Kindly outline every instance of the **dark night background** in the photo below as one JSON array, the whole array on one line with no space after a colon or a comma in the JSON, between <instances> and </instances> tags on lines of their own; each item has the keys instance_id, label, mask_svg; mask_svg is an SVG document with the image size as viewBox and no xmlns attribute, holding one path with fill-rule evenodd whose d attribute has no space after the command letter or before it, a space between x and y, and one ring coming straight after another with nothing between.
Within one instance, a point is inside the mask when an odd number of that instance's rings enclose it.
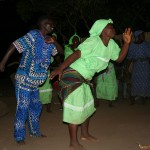
<instances>
[{"instance_id":1,"label":"dark night background","mask_svg":"<svg viewBox=\"0 0 150 150\"><path fill-rule=\"evenodd\" d=\"M0 16L1 20L0 27L0 46L1 44L0 51L0 60L3 57L8 47L11 43L12 42L17 38L26 32L27 28L28 28L18 15L17 16L16 10L15 1L11 0L6 1L4 0L0 0ZM14 58L17 54L15 53L10 59L9 61Z\"/></svg>"},{"instance_id":2,"label":"dark night background","mask_svg":"<svg viewBox=\"0 0 150 150\"><path fill-rule=\"evenodd\" d=\"M88 24L90 27L93 23L93 21L101 17L112 18L114 21L114 25L115 25L118 32L118 33L122 33L123 29L124 30L125 26L130 26L130 23L132 23L132 28L134 28L134 30L142 28L142 29L146 31L150 31L149 26L150 28L150 23L145 24L147 18L147 22L150 20L149 17L150 12L149 8L150 4L149 0L144 0L142 1L146 3L142 6L143 3L139 0L120 0L122 1L114 0L105 0L101 1L96 0L100 3L100 5L106 6L105 10L106 12L101 11L101 16L99 12L98 13L100 7L96 9L93 9L94 17L95 18L89 19L87 19ZM23 35L29 30L31 26L31 22L29 22L33 19L30 19L26 21L21 18L21 14L19 15L17 11L16 3L23 0L0 0L0 14L1 20L0 29L0 39L1 43L0 52L0 59L2 59L9 45L17 38ZM36 0L24 0L25 3L28 1L28 2L32 2L38 5L37 1L43 4L43 8L48 5L48 2L52 4L57 6L54 10L58 7L59 3L61 3L61 5L66 2L71 2L73 3L73 7L76 6L73 2L76 2L72 0L68 1L63 1L59 0L55 2L50 0L49 1L45 0L42 1ZM88 30L85 26L83 22L83 21L78 22L78 23L76 28L81 36L87 34ZM62 16L59 14L60 15L58 19L56 19L60 21L59 25L64 23L63 17L64 15L63 13ZM70 29L64 27L63 31L67 31L69 36ZM88 2L91 0L83 0L79 2ZM132 12L135 13L132 17L133 19L130 18ZM16 54L13 54L13 57L9 60L14 59ZM30 5L27 9L28 14L29 14L31 10L28 12ZM66 12L70 13L70 12L69 8ZM23 3L22 8L26 7ZM87 9L85 14L90 11ZM81 8L77 7L78 11ZM136 23L134 23L133 24L134 18ZM90 2L95 2L97 1L95 0L93 1ZM84 17L88 18L88 15ZM69 26L68 22L66 26ZM81 7L83 6L79 5L77 5ZM138 5L135 4L137 3ZM59 10L62 11L64 10ZM121 22L124 21L123 23Z\"/></svg>"}]
</instances>

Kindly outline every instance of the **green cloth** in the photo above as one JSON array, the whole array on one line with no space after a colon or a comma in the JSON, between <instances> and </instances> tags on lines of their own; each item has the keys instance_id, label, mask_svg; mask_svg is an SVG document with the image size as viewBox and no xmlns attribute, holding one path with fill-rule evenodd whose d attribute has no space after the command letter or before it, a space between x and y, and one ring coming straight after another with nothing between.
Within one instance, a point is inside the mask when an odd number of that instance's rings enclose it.
<instances>
[{"instance_id":1,"label":"green cloth","mask_svg":"<svg viewBox=\"0 0 150 150\"><path fill-rule=\"evenodd\" d=\"M64 59L65 59L69 56L74 52L71 48L70 45L74 44L73 43L73 39L74 37L78 37L80 42L80 38L76 33L72 36L71 37L69 40L69 44L67 45L65 45L64 52L64 57L65 55ZM76 50L75 48L74 50Z\"/></svg>"},{"instance_id":2,"label":"green cloth","mask_svg":"<svg viewBox=\"0 0 150 150\"><path fill-rule=\"evenodd\" d=\"M53 91L52 86L50 82L49 75L51 74L48 74L48 77L44 83L45 84L40 85L39 88L39 94L40 100L42 104L47 104L51 103L52 97L52 89Z\"/></svg>"},{"instance_id":3,"label":"green cloth","mask_svg":"<svg viewBox=\"0 0 150 150\"><path fill-rule=\"evenodd\" d=\"M73 53L73 51L70 47L70 45L65 45L64 52L64 60Z\"/></svg>"},{"instance_id":4,"label":"green cloth","mask_svg":"<svg viewBox=\"0 0 150 150\"><path fill-rule=\"evenodd\" d=\"M114 22L110 19L106 20L107 19L102 19L98 20L94 23L89 32L90 33L90 37L85 40L84 42L79 45L77 49L81 51L81 57L69 66L72 68L76 70L86 79L91 80L95 73L104 70L108 65L108 61L109 63L110 59L115 61L119 57L120 49L116 42L112 39L110 39L107 47L104 45L100 37L100 35L103 30L109 23L113 23Z\"/></svg>"},{"instance_id":5,"label":"green cloth","mask_svg":"<svg viewBox=\"0 0 150 150\"><path fill-rule=\"evenodd\" d=\"M87 79L91 80L95 73L104 70L108 65L108 61L109 63L110 59L116 61L118 57L120 52L120 49L116 42L112 39L110 39L110 40L107 47L105 46L99 36L93 36L95 37L90 37L85 40L84 42L79 45L77 49L79 49L81 52L81 57L69 66L72 68L76 70L86 79Z\"/></svg>"},{"instance_id":6,"label":"green cloth","mask_svg":"<svg viewBox=\"0 0 150 150\"><path fill-rule=\"evenodd\" d=\"M81 124L87 120L96 110L94 106L94 100L91 91L90 86L84 83L83 84L70 94L64 102L63 107L63 121L68 123L75 124Z\"/></svg>"},{"instance_id":7,"label":"green cloth","mask_svg":"<svg viewBox=\"0 0 150 150\"><path fill-rule=\"evenodd\" d=\"M57 34L55 33L53 33L52 36L55 36L56 40L57 38Z\"/></svg>"},{"instance_id":8,"label":"green cloth","mask_svg":"<svg viewBox=\"0 0 150 150\"><path fill-rule=\"evenodd\" d=\"M109 63L107 70L108 71L104 71L106 72L100 74L97 78L96 87L96 96L98 99L111 100L109 101L115 100L116 100L116 99L118 96L118 85L117 81L116 76L114 65L115 64Z\"/></svg>"},{"instance_id":9,"label":"green cloth","mask_svg":"<svg viewBox=\"0 0 150 150\"><path fill-rule=\"evenodd\" d=\"M78 37L78 38L80 42L80 37L75 33L74 35L70 37L69 41L69 45L73 44L73 39L74 37Z\"/></svg>"},{"instance_id":10,"label":"green cloth","mask_svg":"<svg viewBox=\"0 0 150 150\"><path fill-rule=\"evenodd\" d=\"M90 36L99 36L103 30L106 26L107 24L112 23L114 22L110 19L106 20L107 19L100 19L96 21L95 22L92 26L89 32L90 34Z\"/></svg>"},{"instance_id":11,"label":"green cloth","mask_svg":"<svg viewBox=\"0 0 150 150\"><path fill-rule=\"evenodd\" d=\"M89 32L90 32L90 37L86 39L86 40L77 47L77 49L81 51L81 57L70 65L70 67L74 69L80 73L85 79L91 80L95 73L103 70L107 67L110 60L111 59L116 61L118 57L120 52L120 48L119 47L113 39L110 39L110 40L107 47L105 46L99 36L102 31L106 26L108 23L112 23L112 21L110 20L101 20L93 26ZM75 90L70 94L69 95L64 102L63 113L63 121L68 123L77 124L81 124L95 112L94 101L90 86L84 83L82 85ZM101 24L98 23L101 22Z\"/></svg>"}]
</instances>

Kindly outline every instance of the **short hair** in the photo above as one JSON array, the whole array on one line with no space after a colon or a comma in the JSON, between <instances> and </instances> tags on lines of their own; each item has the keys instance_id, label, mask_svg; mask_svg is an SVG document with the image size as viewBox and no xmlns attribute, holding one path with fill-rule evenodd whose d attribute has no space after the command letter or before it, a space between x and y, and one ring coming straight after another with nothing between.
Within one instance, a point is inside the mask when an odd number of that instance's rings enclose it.
<instances>
[{"instance_id":1,"label":"short hair","mask_svg":"<svg viewBox=\"0 0 150 150\"><path fill-rule=\"evenodd\" d=\"M47 15L43 15L39 17L37 21L37 25L40 26L40 25L43 20L48 20L46 19L51 20L53 20Z\"/></svg>"}]
</instances>

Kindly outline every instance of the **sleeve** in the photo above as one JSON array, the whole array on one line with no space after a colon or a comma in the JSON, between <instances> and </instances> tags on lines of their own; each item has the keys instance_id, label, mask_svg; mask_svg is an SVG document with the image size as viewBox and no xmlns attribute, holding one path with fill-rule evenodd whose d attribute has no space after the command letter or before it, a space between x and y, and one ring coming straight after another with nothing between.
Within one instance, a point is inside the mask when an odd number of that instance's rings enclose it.
<instances>
[{"instance_id":1,"label":"sleeve","mask_svg":"<svg viewBox=\"0 0 150 150\"><path fill-rule=\"evenodd\" d=\"M79 47L76 49L81 51L81 57L85 57L91 54L94 49L94 47L95 47L97 42L95 41L97 41L94 37L90 37L88 38L82 43L78 46Z\"/></svg>"},{"instance_id":2,"label":"sleeve","mask_svg":"<svg viewBox=\"0 0 150 150\"><path fill-rule=\"evenodd\" d=\"M111 61L112 60L114 61L118 59L119 55L121 50L117 43L115 41L111 39L111 44L110 45L112 53L111 57Z\"/></svg>"},{"instance_id":3,"label":"sleeve","mask_svg":"<svg viewBox=\"0 0 150 150\"><path fill-rule=\"evenodd\" d=\"M25 51L25 49L29 46L33 45L36 39L37 35L37 31L36 30L32 30L28 32L28 33L14 41L13 44L15 46L19 53L23 53L21 52Z\"/></svg>"}]
</instances>

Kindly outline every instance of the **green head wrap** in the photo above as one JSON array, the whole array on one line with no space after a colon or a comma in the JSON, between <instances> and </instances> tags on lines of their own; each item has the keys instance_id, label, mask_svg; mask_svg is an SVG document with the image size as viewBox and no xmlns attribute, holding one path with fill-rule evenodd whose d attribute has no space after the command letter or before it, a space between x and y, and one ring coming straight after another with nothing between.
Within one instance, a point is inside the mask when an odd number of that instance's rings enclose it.
<instances>
[{"instance_id":1,"label":"green head wrap","mask_svg":"<svg viewBox=\"0 0 150 150\"><path fill-rule=\"evenodd\" d=\"M74 37L78 37L78 38L80 42L80 38L76 33L72 36L71 37L69 40L69 45L73 44L73 39Z\"/></svg>"},{"instance_id":2,"label":"green head wrap","mask_svg":"<svg viewBox=\"0 0 150 150\"><path fill-rule=\"evenodd\" d=\"M112 23L114 22L110 19L106 20L108 19L100 19L96 21L95 22L92 26L90 30L89 29L90 36L99 36L103 30L106 26L107 24Z\"/></svg>"},{"instance_id":3,"label":"green head wrap","mask_svg":"<svg viewBox=\"0 0 150 150\"><path fill-rule=\"evenodd\" d=\"M52 36L55 36L56 40L57 38L57 34L55 33L53 33Z\"/></svg>"}]
</instances>

